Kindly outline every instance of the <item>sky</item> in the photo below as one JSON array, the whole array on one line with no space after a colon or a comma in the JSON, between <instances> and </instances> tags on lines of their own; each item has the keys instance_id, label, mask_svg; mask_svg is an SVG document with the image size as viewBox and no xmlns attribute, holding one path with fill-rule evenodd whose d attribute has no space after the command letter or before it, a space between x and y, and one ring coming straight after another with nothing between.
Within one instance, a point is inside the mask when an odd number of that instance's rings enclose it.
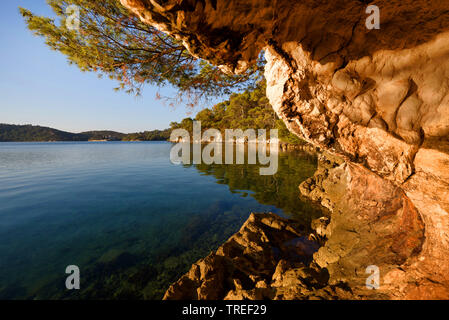
<instances>
[{"instance_id":1,"label":"sky","mask_svg":"<svg viewBox=\"0 0 449 320\"><path fill-rule=\"evenodd\" d=\"M0 13L0 123L41 125L72 132L79 132L91 130L112 130L126 133L168 128L171 121L179 121L188 116L192 116L192 110L183 105L171 107L165 101L156 99L156 93L172 97L176 95L175 89L168 87L160 88L146 85L141 98L124 92L116 92L112 89L118 86L116 82L106 78L99 79L96 73L81 72L75 65L69 65L64 55L47 47L42 38L34 36L27 28L18 10L19 6L27 8L36 14L52 16L52 11L44 0L9 0L1 2ZM195 112L210 105L195 107ZM211 103L217 102L216 98Z\"/></svg>"}]
</instances>

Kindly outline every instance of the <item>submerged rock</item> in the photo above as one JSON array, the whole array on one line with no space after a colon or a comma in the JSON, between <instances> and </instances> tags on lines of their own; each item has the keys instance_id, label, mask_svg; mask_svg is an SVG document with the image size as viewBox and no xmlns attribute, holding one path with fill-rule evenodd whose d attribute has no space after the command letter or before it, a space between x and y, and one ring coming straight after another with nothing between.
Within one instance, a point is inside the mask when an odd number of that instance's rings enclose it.
<instances>
[{"instance_id":1,"label":"submerged rock","mask_svg":"<svg viewBox=\"0 0 449 320\"><path fill-rule=\"evenodd\" d=\"M315 297L328 298L337 297L332 295L332 291L339 286L328 287L329 292L322 290L327 284L328 276L326 270L320 268L312 262L312 257L319 247L318 243L308 240L300 231L296 221L282 218L272 213L252 213L240 230L227 241L215 252L194 264L191 269L167 290L163 299L298 299Z\"/></svg>"}]
</instances>

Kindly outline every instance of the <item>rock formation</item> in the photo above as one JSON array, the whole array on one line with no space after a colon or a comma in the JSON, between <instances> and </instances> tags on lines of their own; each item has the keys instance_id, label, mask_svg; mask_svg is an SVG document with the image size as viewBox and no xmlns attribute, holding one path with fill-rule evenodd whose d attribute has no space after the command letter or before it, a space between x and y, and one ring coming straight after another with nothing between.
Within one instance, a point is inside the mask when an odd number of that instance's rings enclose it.
<instances>
[{"instance_id":1,"label":"rock formation","mask_svg":"<svg viewBox=\"0 0 449 320\"><path fill-rule=\"evenodd\" d=\"M302 234L301 230L295 221L284 219L272 213L266 214L256 214L252 213L240 230L227 241L215 252L194 264L188 273L183 276L167 290L164 299L170 300L175 299L192 300L201 299L212 300L223 299L227 300L254 299L327 299L346 297L353 297L352 291L341 283L328 285L329 276L326 270L311 262L313 253L317 251L319 246L316 242L309 240Z\"/></svg>"},{"instance_id":2,"label":"rock formation","mask_svg":"<svg viewBox=\"0 0 449 320\"><path fill-rule=\"evenodd\" d=\"M224 71L239 73L255 62L263 49L266 61L267 95L274 109L292 132L333 155L339 155L345 162L323 170L300 188L303 192L319 200L333 211L327 242L315 255L316 263L329 270L331 280L353 283L369 264L380 264L382 288L390 298L449 298L449 227L449 2L445 0L306 0L302 1L274 0L120 0L124 5L146 22L181 40L192 54L220 66ZM380 29L367 29L368 5L376 5L380 11ZM336 249L339 243L344 243L344 248Z\"/></svg>"}]
</instances>

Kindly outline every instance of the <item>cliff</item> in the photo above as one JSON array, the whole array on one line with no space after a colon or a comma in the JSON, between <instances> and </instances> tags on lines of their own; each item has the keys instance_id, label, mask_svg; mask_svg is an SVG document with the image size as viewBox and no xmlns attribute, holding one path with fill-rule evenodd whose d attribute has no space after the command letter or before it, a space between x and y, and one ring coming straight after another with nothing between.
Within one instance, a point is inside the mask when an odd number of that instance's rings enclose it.
<instances>
[{"instance_id":1,"label":"cliff","mask_svg":"<svg viewBox=\"0 0 449 320\"><path fill-rule=\"evenodd\" d=\"M301 186L301 191L331 209L332 213L325 244L314 256L315 263L329 271L330 283L345 282L352 287L366 279L365 270L368 265L379 265L381 277L380 289L366 294L367 299L381 291L389 298L449 298L449 261L445 254L449 248L449 3L445 0L379 0L375 1L341 0L270 1L266 0L121 0L122 4L139 16L141 20L181 40L192 54L220 66L226 72L241 73L255 61L263 49L266 61L267 95L273 108L293 133L328 152L330 158L337 156L345 161L325 160L315 176ZM368 5L377 5L380 10L380 29L367 29L366 24Z\"/></svg>"}]
</instances>

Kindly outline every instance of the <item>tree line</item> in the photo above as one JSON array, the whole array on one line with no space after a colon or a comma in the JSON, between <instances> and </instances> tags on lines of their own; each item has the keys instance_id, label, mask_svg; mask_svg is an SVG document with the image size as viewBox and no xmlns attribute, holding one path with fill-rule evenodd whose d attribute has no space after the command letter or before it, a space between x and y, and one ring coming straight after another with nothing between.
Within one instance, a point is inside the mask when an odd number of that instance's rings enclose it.
<instances>
[{"instance_id":1,"label":"tree line","mask_svg":"<svg viewBox=\"0 0 449 320\"><path fill-rule=\"evenodd\" d=\"M113 131L90 131L79 133L73 133L42 126L32 125L24 125L0 124L0 142L37 142L60 141L84 141L95 140L118 141L152 141L167 140L170 135L170 129L148 131L137 133L131 133L127 134Z\"/></svg>"},{"instance_id":2,"label":"tree line","mask_svg":"<svg viewBox=\"0 0 449 320\"><path fill-rule=\"evenodd\" d=\"M180 122L170 122L170 130L179 129L186 129L192 136L193 126L193 121L201 121L201 126L202 130L206 130L210 128L218 129L223 133L225 129L240 129L244 130L249 129L278 129L278 134L280 140L290 144L300 144L301 140L296 136L289 132L284 123L276 114L270 104L265 94L266 90L266 81L261 81L256 84L255 88L248 89L241 93L235 93L231 94L229 99L217 104L211 108L206 108L197 113L194 118L185 118Z\"/></svg>"},{"instance_id":3,"label":"tree line","mask_svg":"<svg viewBox=\"0 0 449 320\"><path fill-rule=\"evenodd\" d=\"M180 128L185 129L191 134L193 130L193 120L201 121L202 130L206 130L212 128L220 130L224 133L224 129L240 129L244 130L249 129L278 129L279 140L291 144L297 144L302 143L300 139L288 131L283 121L278 118L265 95L266 87L266 81L261 81L256 84L255 88L248 89L241 93L235 93L231 94L228 100L219 103L210 108L203 109L196 114L194 118L185 118L179 122L170 122L170 128L163 130L155 130L125 134L113 131L91 131L79 133L72 133L45 127L28 125L14 125L0 124L0 141L80 141L97 140L120 141L163 141L169 139L172 130Z\"/></svg>"}]
</instances>

